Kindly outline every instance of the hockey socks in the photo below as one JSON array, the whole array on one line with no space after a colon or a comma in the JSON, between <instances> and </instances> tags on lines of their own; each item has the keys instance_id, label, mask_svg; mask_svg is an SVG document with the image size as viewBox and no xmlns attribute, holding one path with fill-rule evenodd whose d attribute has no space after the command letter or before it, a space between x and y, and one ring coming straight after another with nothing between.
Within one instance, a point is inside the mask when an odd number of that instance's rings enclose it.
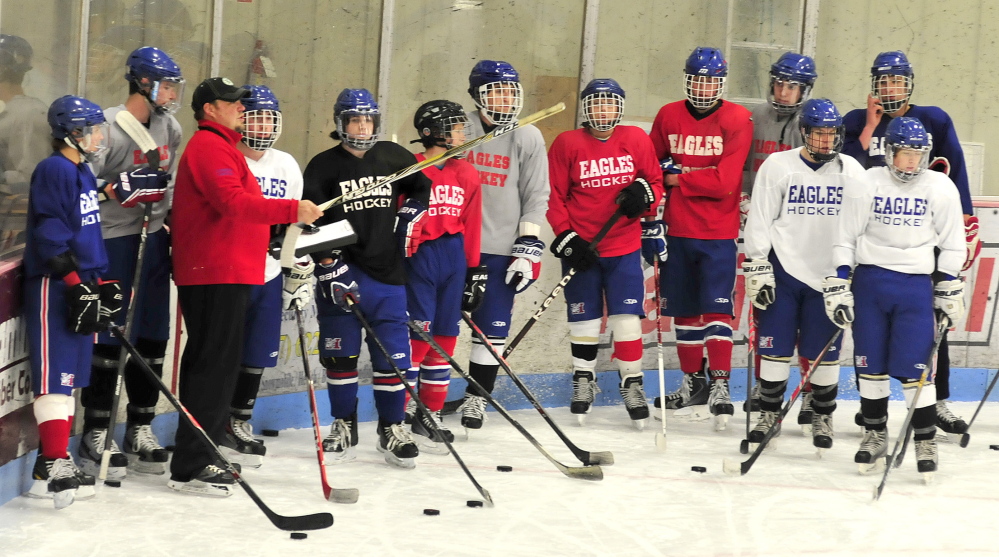
<instances>
[{"instance_id":1,"label":"hockey socks","mask_svg":"<svg viewBox=\"0 0 999 557\"><path fill-rule=\"evenodd\" d=\"M69 405L76 405L72 396L59 394L48 394L37 397L33 405L34 416L38 424L40 452L47 459L68 459L68 447L70 432L70 415L68 409Z\"/></svg>"},{"instance_id":2,"label":"hockey socks","mask_svg":"<svg viewBox=\"0 0 999 557\"><path fill-rule=\"evenodd\" d=\"M478 337L473 337L470 357L469 374L474 379L490 394L493 390L500 365ZM502 353L506 343L506 337L486 336L497 353ZM470 385L465 393L480 396Z\"/></svg>"},{"instance_id":3,"label":"hockey socks","mask_svg":"<svg viewBox=\"0 0 999 557\"><path fill-rule=\"evenodd\" d=\"M681 371L686 374L693 374L701 371L704 348L704 332L700 316L693 317L678 317L674 318L676 329L676 345Z\"/></svg>"},{"instance_id":4,"label":"hockey socks","mask_svg":"<svg viewBox=\"0 0 999 557\"><path fill-rule=\"evenodd\" d=\"M358 386L357 357L353 357L321 358L326 369L327 383L327 393L330 401L331 415L334 419L350 417L356 407Z\"/></svg>"},{"instance_id":5,"label":"hockey socks","mask_svg":"<svg viewBox=\"0 0 999 557\"><path fill-rule=\"evenodd\" d=\"M374 402L380 421L391 424L399 424L404 421L405 413L405 390L401 381L394 371L374 370L372 382ZM356 371L355 373L355 399L356 397Z\"/></svg>"},{"instance_id":6,"label":"hockey socks","mask_svg":"<svg viewBox=\"0 0 999 557\"><path fill-rule=\"evenodd\" d=\"M156 406L159 396L158 388L145 374L137 362L130 359L125 368L124 382L129 402L136 407L148 408ZM164 357L168 341L164 340L160 341L139 338L135 344L136 348L154 371L158 377L162 377ZM251 398L256 396L255 390ZM133 421L130 416L129 421Z\"/></svg>"},{"instance_id":7,"label":"hockey socks","mask_svg":"<svg viewBox=\"0 0 999 557\"><path fill-rule=\"evenodd\" d=\"M240 369L230 407L231 414L235 417L241 420L246 421L250 420L255 403L263 373L263 368L243 366Z\"/></svg>"},{"instance_id":8,"label":"hockey socks","mask_svg":"<svg viewBox=\"0 0 999 557\"><path fill-rule=\"evenodd\" d=\"M435 351L426 354L419 369L420 382L419 387L419 395L421 400L431 412L436 412L442 410L450 381L451 367L449 363ZM458 337L434 335L434 340L449 355L453 354Z\"/></svg>"},{"instance_id":9,"label":"hockey socks","mask_svg":"<svg viewBox=\"0 0 999 557\"><path fill-rule=\"evenodd\" d=\"M733 345L732 340L732 333L731 316L723 314L704 314L701 318L704 325L703 332L704 344L706 349L710 370L731 372L731 361Z\"/></svg>"},{"instance_id":10,"label":"hockey socks","mask_svg":"<svg viewBox=\"0 0 999 557\"><path fill-rule=\"evenodd\" d=\"M95 429L107 429L110 421L110 413L115 385L118 362L121 347L102 344L95 344L93 351L90 384L82 389L81 400L84 410L84 431L89 431Z\"/></svg>"}]
</instances>

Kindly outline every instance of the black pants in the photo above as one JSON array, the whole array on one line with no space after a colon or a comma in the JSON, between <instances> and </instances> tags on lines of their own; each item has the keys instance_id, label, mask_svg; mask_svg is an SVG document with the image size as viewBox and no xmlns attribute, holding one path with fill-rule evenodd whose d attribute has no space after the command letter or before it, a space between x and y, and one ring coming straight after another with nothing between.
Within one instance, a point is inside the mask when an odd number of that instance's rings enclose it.
<instances>
[{"instance_id":1,"label":"black pants","mask_svg":"<svg viewBox=\"0 0 999 557\"><path fill-rule=\"evenodd\" d=\"M937 354L937 363L935 381L936 386L937 400L947 400L950 396L949 379L950 381L950 360L949 356L948 331L945 329Z\"/></svg>"},{"instance_id":2,"label":"black pants","mask_svg":"<svg viewBox=\"0 0 999 557\"><path fill-rule=\"evenodd\" d=\"M242 357L244 321L249 299L250 285L232 284L178 286L178 294L188 333L188 338L181 364L179 380L179 399L216 444L222 441ZM179 422L175 443L176 447L171 464L171 473L174 480L187 481L205 466L215 463L217 459L213 451L206 447L200 436L182 417Z\"/></svg>"}]
</instances>

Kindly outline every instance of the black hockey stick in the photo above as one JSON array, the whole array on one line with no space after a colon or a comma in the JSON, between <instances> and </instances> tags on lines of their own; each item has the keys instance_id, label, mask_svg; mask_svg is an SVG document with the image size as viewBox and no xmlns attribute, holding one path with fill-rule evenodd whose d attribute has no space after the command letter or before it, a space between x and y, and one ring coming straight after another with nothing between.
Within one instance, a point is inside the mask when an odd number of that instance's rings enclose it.
<instances>
[{"instance_id":1,"label":"black hockey stick","mask_svg":"<svg viewBox=\"0 0 999 557\"><path fill-rule=\"evenodd\" d=\"M727 457L723 462L723 470L729 475L744 475L749 472L755 462L766 448L771 439L779 432L783 420L799 397L804 387L808 383L813 370L823 359L827 353L842 334L844 329L837 328L837 330L823 348L807 371L802 373L801 380L789 399L784 405L778 415L774 425L769 429L755 450L748 459L740 463Z\"/></svg>"},{"instance_id":2,"label":"black hockey stick","mask_svg":"<svg viewBox=\"0 0 999 557\"><path fill-rule=\"evenodd\" d=\"M993 378L985 392L985 393L969 423L966 432L962 434L960 441L960 448L966 448L970 441L970 430L984 404L988 398L999 377L999 370L997 370L996 374Z\"/></svg>"},{"instance_id":3,"label":"black hockey stick","mask_svg":"<svg viewBox=\"0 0 999 557\"><path fill-rule=\"evenodd\" d=\"M602 469L596 465L591 465L580 467L570 467L559 461L544 447L489 393L485 391L477 381L461 368L459 364L426 332L412 321L407 322L411 330L415 332L426 342L442 357L477 391L535 447L546 458L561 472L568 477L576 479L591 480L603 480Z\"/></svg>"},{"instance_id":4,"label":"black hockey stick","mask_svg":"<svg viewBox=\"0 0 999 557\"><path fill-rule=\"evenodd\" d=\"M429 416L430 412L406 379L405 374L400 370L366 318L352 295L347 295L346 300L349 307L365 330L367 335L377 346L391 366L393 371L417 406L419 411ZM442 440L458 464L483 498L492 506L493 502L490 493L479 484L450 442L441 432L434 420L429 420L429 425L438 438Z\"/></svg>"},{"instance_id":5,"label":"black hockey stick","mask_svg":"<svg viewBox=\"0 0 999 557\"><path fill-rule=\"evenodd\" d=\"M911 427L912 418L916 409L919 397L928 377L935 366L935 356L949 323L949 319L938 311L934 344L927 359L926 364L919 379L915 394L904 419L901 429L902 434L897 437L892 453L886 457L885 469L881 481L875 488L873 497L875 501L879 500L887 482L891 470L895 468L893 462L900 452L902 446L907 437L906 433Z\"/></svg>"},{"instance_id":6,"label":"black hockey stick","mask_svg":"<svg viewBox=\"0 0 999 557\"><path fill-rule=\"evenodd\" d=\"M512 340L506 347L503 353L503 358L508 358L513 351L527 334L578 271L570 267L569 271L562 278L545 300L544 299L537 311L531 317ZM590 243L589 248L595 250L600 241L604 238L617 221L623 216L619 209L612 214L612 215Z\"/></svg>"},{"instance_id":7,"label":"black hockey stick","mask_svg":"<svg viewBox=\"0 0 999 557\"><path fill-rule=\"evenodd\" d=\"M504 358L500 356L481 329L473 322L469 313L462 311L462 318L471 329L473 334L480 340L490 353L498 362L518 388L522 391L528 400L570 450L576 458L586 465L611 465L615 462L613 455L610 451L591 452L583 450L574 444L561 430L534 395L517 375L512 370Z\"/></svg>"},{"instance_id":8,"label":"black hockey stick","mask_svg":"<svg viewBox=\"0 0 999 557\"><path fill-rule=\"evenodd\" d=\"M287 531L317 530L327 528L333 525L334 519L333 515L326 512L297 516L286 516L277 514L267 506L246 481L182 403L168 388L126 337L120 327L112 325L109 330L123 345L136 363L176 409L180 415L197 433L198 438L215 456L218 462L222 463L258 507L277 528Z\"/></svg>"},{"instance_id":9,"label":"black hockey stick","mask_svg":"<svg viewBox=\"0 0 999 557\"><path fill-rule=\"evenodd\" d=\"M305 333L301 309L296 307L295 311L299 333L299 341L302 354L304 371L307 382L314 437L320 471L321 481L324 496L328 501L347 504L352 504L357 502L359 495L358 488L346 488L340 489L331 487L328 481L322 444L322 436L319 422L318 411L305 339Z\"/></svg>"}]
</instances>

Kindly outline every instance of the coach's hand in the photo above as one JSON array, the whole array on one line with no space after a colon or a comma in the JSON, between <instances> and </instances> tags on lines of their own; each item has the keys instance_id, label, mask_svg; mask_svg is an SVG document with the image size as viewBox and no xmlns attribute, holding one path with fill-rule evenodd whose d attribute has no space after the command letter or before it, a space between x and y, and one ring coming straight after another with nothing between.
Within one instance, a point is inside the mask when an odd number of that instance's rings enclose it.
<instances>
[{"instance_id":1,"label":"coach's hand","mask_svg":"<svg viewBox=\"0 0 999 557\"><path fill-rule=\"evenodd\" d=\"M323 212L312 202L308 200L300 200L298 204L297 215L298 222L306 224L311 224L322 216Z\"/></svg>"}]
</instances>

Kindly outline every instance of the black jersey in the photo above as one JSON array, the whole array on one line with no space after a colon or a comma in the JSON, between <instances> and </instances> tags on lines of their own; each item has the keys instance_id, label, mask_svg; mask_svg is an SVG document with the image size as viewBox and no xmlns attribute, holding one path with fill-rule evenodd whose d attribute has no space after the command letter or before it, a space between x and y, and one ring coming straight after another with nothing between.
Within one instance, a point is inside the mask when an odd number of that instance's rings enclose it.
<instances>
[{"instance_id":1,"label":"black jersey","mask_svg":"<svg viewBox=\"0 0 999 557\"><path fill-rule=\"evenodd\" d=\"M321 225L347 219L359 237L357 243L343 248L341 252L348 263L358 266L375 279L385 283L398 285L406 282L401 253L394 232L399 197L416 197L426 206L429 200L430 183L423 173L418 172L330 209L314 224ZM350 153L340 144L313 157L305 169L303 198L319 204L346 193L360 189L417 162L415 156L403 147L393 142L379 142L360 159ZM320 259L328 254L314 254Z\"/></svg>"}]
</instances>

